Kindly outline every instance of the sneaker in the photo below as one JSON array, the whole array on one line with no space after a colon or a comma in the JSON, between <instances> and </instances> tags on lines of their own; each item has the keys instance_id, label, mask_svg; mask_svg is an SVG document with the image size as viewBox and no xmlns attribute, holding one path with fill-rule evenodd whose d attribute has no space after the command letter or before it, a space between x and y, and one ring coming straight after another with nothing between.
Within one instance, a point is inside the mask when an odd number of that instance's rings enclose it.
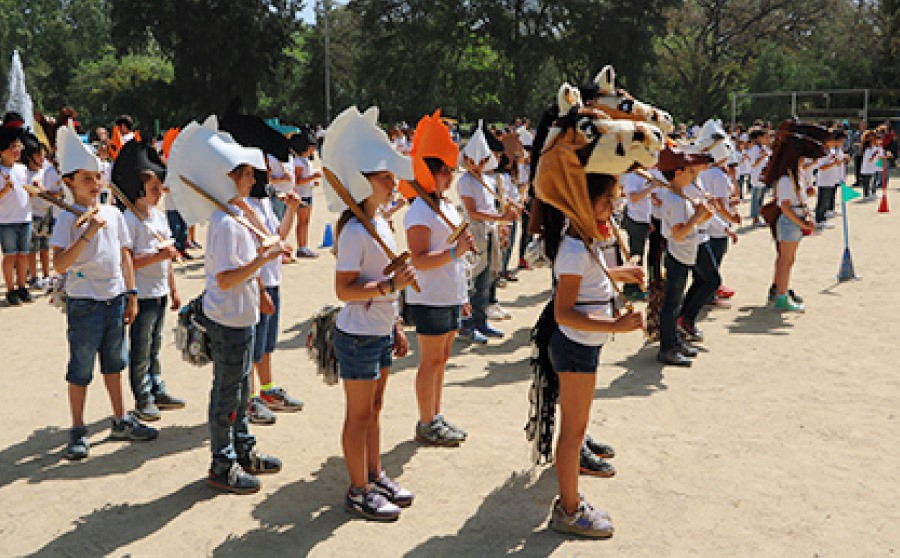
<instances>
[{"instance_id":1,"label":"sneaker","mask_svg":"<svg viewBox=\"0 0 900 558\"><path fill-rule=\"evenodd\" d=\"M594 508L585 500L581 501L576 511L572 514L567 514L560 504L559 497L554 502L549 527L558 533L568 533L597 538L610 538L614 532L614 528L608 514Z\"/></svg>"},{"instance_id":2,"label":"sneaker","mask_svg":"<svg viewBox=\"0 0 900 558\"><path fill-rule=\"evenodd\" d=\"M523 270L532 270L533 268L524 258L520 258L518 265L518 269Z\"/></svg>"},{"instance_id":3,"label":"sneaker","mask_svg":"<svg viewBox=\"0 0 900 558\"><path fill-rule=\"evenodd\" d=\"M65 452L65 457L70 460L78 460L86 458L89 452L89 445L86 438L87 430L85 426L72 427L69 431L69 440Z\"/></svg>"},{"instance_id":4,"label":"sneaker","mask_svg":"<svg viewBox=\"0 0 900 558\"><path fill-rule=\"evenodd\" d=\"M457 447L464 441L464 437L457 432L451 429L444 423L435 419L431 422L426 424L419 422L416 423L415 434L415 440L426 445L448 447Z\"/></svg>"},{"instance_id":5,"label":"sneaker","mask_svg":"<svg viewBox=\"0 0 900 558\"><path fill-rule=\"evenodd\" d=\"M28 280L28 285L29 289L38 290L42 290L42 282L40 278L36 277L33 277Z\"/></svg>"},{"instance_id":6,"label":"sneaker","mask_svg":"<svg viewBox=\"0 0 900 558\"><path fill-rule=\"evenodd\" d=\"M146 400L136 401L136 407L135 414L140 420L151 421L155 421L161 418L160 410L153 400L147 399Z\"/></svg>"},{"instance_id":7,"label":"sneaker","mask_svg":"<svg viewBox=\"0 0 900 558\"><path fill-rule=\"evenodd\" d=\"M677 347L666 350L660 350L657 356L657 361L663 364L668 365L688 367L692 366L692 361L680 353Z\"/></svg>"},{"instance_id":8,"label":"sneaker","mask_svg":"<svg viewBox=\"0 0 900 558\"><path fill-rule=\"evenodd\" d=\"M684 343L682 343L676 346L676 350L682 355L689 358L694 358L698 356L699 350Z\"/></svg>"},{"instance_id":9,"label":"sneaker","mask_svg":"<svg viewBox=\"0 0 900 558\"><path fill-rule=\"evenodd\" d=\"M613 465L594 454L586 445L582 445L580 452L579 473L586 475L607 478L614 476L616 471Z\"/></svg>"},{"instance_id":10,"label":"sneaker","mask_svg":"<svg viewBox=\"0 0 900 558\"><path fill-rule=\"evenodd\" d=\"M836 215L835 211L831 210L827 210L825 213L826 218L831 219L835 217Z\"/></svg>"},{"instance_id":11,"label":"sneaker","mask_svg":"<svg viewBox=\"0 0 900 558\"><path fill-rule=\"evenodd\" d=\"M786 295L778 295L775 302L775 308L781 310L793 312L805 312L805 307L801 304L796 303L790 298Z\"/></svg>"},{"instance_id":12,"label":"sneaker","mask_svg":"<svg viewBox=\"0 0 900 558\"><path fill-rule=\"evenodd\" d=\"M504 272L503 271L502 277L509 282L517 282L520 280L514 275L508 271Z\"/></svg>"},{"instance_id":13,"label":"sneaker","mask_svg":"<svg viewBox=\"0 0 900 558\"><path fill-rule=\"evenodd\" d=\"M834 229L835 227L835 225L831 223L826 222L822 222L824 223L821 223L821 228L824 229Z\"/></svg>"},{"instance_id":14,"label":"sneaker","mask_svg":"<svg viewBox=\"0 0 900 558\"><path fill-rule=\"evenodd\" d=\"M796 294L793 290L794 289L789 289L788 288L787 295L793 302L797 304L801 304L804 302L803 298Z\"/></svg>"},{"instance_id":15,"label":"sneaker","mask_svg":"<svg viewBox=\"0 0 900 558\"><path fill-rule=\"evenodd\" d=\"M207 484L219 490L239 494L250 494L258 492L260 488L259 480L254 476L248 473L236 462L233 461L229 469L217 474L210 470L207 480Z\"/></svg>"},{"instance_id":16,"label":"sneaker","mask_svg":"<svg viewBox=\"0 0 900 558\"><path fill-rule=\"evenodd\" d=\"M237 462L244 471L253 475L278 473L282 468L282 464L281 460L275 457L263 454L252 448L246 455L237 457Z\"/></svg>"},{"instance_id":17,"label":"sneaker","mask_svg":"<svg viewBox=\"0 0 900 558\"><path fill-rule=\"evenodd\" d=\"M584 443L593 453L599 457L607 459L615 457L615 450L610 445L596 441L588 434L586 434Z\"/></svg>"},{"instance_id":18,"label":"sneaker","mask_svg":"<svg viewBox=\"0 0 900 558\"><path fill-rule=\"evenodd\" d=\"M723 309L727 309L731 308L731 303L721 297L715 294L706 305L711 307Z\"/></svg>"},{"instance_id":19,"label":"sneaker","mask_svg":"<svg viewBox=\"0 0 900 558\"><path fill-rule=\"evenodd\" d=\"M459 434L464 440L467 439L467 432L461 428L449 422L442 414L435 415L435 420L441 423L448 428L453 431Z\"/></svg>"},{"instance_id":20,"label":"sneaker","mask_svg":"<svg viewBox=\"0 0 900 558\"><path fill-rule=\"evenodd\" d=\"M22 304L22 302L19 297L19 290L11 290L6 295L6 300L9 306L18 306Z\"/></svg>"},{"instance_id":21,"label":"sneaker","mask_svg":"<svg viewBox=\"0 0 900 558\"><path fill-rule=\"evenodd\" d=\"M19 298L22 302L29 303L34 302L34 299L30 293L28 287L22 287L18 289Z\"/></svg>"},{"instance_id":22,"label":"sneaker","mask_svg":"<svg viewBox=\"0 0 900 558\"><path fill-rule=\"evenodd\" d=\"M382 470L378 476L370 475L369 481L373 486L372 490L379 492L392 503L401 508L409 507L413 502L415 495L410 491L401 487L399 483L387 476Z\"/></svg>"},{"instance_id":23,"label":"sneaker","mask_svg":"<svg viewBox=\"0 0 900 558\"><path fill-rule=\"evenodd\" d=\"M112 419L112 428L110 436L112 439L136 441L149 441L158 438L158 430L143 424L133 415L129 414L120 419Z\"/></svg>"},{"instance_id":24,"label":"sneaker","mask_svg":"<svg viewBox=\"0 0 900 558\"><path fill-rule=\"evenodd\" d=\"M302 401L287 394L283 388L277 387L272 389L261 391L259 397L270 410L275 411L281 411L294 412L302 410L304 405Z\"/></svg>"},{"instance_id":25,"label":"sneaker","mask_svg":"<svg viewBox=\"0 0 900 558\"><path fill-rule=\"evenodd\" d=\"M512 315L498 304L494 304L487 307L485 311L488 318L492 320L499 321L513 318Z\"/></svg>"},{"instance_id":26,"label":"sneaker","mask_svg":"<svg viewBox=\"0 0 900 558\"><path fill-rule=\"evenodd\" d=\"M399 518L401 511L400 507L388 500L382 493L375 490L356 492L351 489L347 491L345 498L345 508L352 513L359 515L367 519L378 521L395 521Z\"/></svg>"},{"instance_id":27,"label":"sneaker","mask_svg":"<svg viewBox=\"0 0 900 558\"><path fill-rule=\"evenodd\" d=\"M248 408L247 412L249 420L252 424L270 425L276 423L276 416L259 397L253 396L248 402Z\"/></svg>"},{"instance_id":28,"label":"sneaker","mask_svg":"<svg viewBox=\"0 0 900 558\"><path fill-rule=\"evenodd\" d=\"M703 341L703 335L701 330L694 325L685 323L682 318L679 318L677 325L678 332L685 341L691 342L702 343Z\"/></svg>"},{"instance_id":29,"label":"sneaker","mask_svg":"<svg viewBox=\"0 0 900 558\"><path fill-rule=\"evenodd\" d=\"M496 280L496 284L497 288L505 288L509 285L508 284L507 280L503 277L501 276Z\"/></svg>"},{"instance_id":30,"label":"sneaker","mask_svg":"<svg viewBox=\"0 0 900 558\"><path fill-rule=\"evenodd\" d=\"M467 341L471 343L482 344L488 344L488 338L486 337L473 327L467 327L460 330L457 339L463 341Z\"/></svg>"},{"instance_id":31,"label":"sneaker","mask_svg":"<svg viewBox=\"0 0 900 558\"><path fill-rule=\"evenodd\" d=\"M477 326L477 331L486 337L491 338L503 338L504 334L502 331L495 328L486 323L481 325Z\"/></svg>"},{"instance_id":32,"label":"sneaker","mask_svg":"<svg viewBox=\"0 0 900 558\"><path fill-rule=\"evenodd\" d=\"M165 391L161 391L154 394L155 405L161 410L167 410L180 409L185 407L186 403L184 400L174 396Z\"/></svg>"},{"instance_id":33,"label":"sneaker","mask_svg":"<svg viewBox=\"0 0 900 558\"><path fill-rule=\"evenodd\" d=\"M732 289L723 285L717 289L716 294L718 297L725 298L731 298L735 295L735 291Z\"/></svg>"},{"instance_id":34,"label":"sneaker","mask_svg":"<svg viewBox=\"0 0 900 558\"><path fill-rule=\"evenodd\" d=\"M320 257L308 247L302 247L297 250L296 255L299 258L307 258L312 259Z\"/></svg>"}]
</instances>

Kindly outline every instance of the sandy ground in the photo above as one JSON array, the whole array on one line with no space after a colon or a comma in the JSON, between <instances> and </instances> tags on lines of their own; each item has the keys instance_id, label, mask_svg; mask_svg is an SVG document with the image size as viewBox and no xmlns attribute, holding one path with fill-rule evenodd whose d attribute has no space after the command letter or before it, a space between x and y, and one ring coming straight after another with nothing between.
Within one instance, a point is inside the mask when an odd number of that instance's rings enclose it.
<instances>
[{"instance_id":1,"label":"sandy ground","mask_svg":"<svg viewBox=\"0 0 900 558\"><path fill-rule=\"evenodd\" d=\"M5 391L0 402L0 556L349 556L363 552L370 556L888 556L900 549L898 410L900 349L891 331L900 299L892 271L900 268L900 182L894 181L894 213L876 214L877 202L850 203L851 245L860 281L835 284L843 245L840 227L803 241L792 285L809 303L806 315L781 315L765 304L774 253L766 229L745 229L724 263L726 283L738 291L732 309L711 311L703 323L706 351L690 369L663 368L655 362L656 347L643 347L640 335L619 335L602 352L590 432L617 448L615 479L582 478L581 489L590 500L612 513L618 531L610 541L577 540L557 535L545 527L556 481L551 467L532 467L523 433L530 380L528 332L547 296L548 270L527 271L499 295L515 317L501 325L507 338L482 348L457 344L448 370L444 409L449 418L469 430L470 440L457 450L421 447L413 441L415 355L396 362L382 418L384 467L418 496L397 524L381 525L351 519L341 506L347 482L339 442L343 411L342 389L323 385L305 353L307 319L321 306L334 300L331 255L285 267L280 341L274 357L276 380L307 403L302 413L279 416L277 425L253 427L263 451L282 457L285 470L263 479L263 491L253 496L221 495L202 483L209 460L206 412L212 367L194 368L180 360L168 331L162 357L169 390L189 401L187 409L164 413L158 442L125 444L108 440L110 410L101 382L93 382L86 411L92 445L90 459L74 464L61 459L69 419L63 378L67 352L64 316L41 299L27 308L0 308ZM184 296L196 295L202 287L202 261L179 270L179 284ZM328 216L319 190L311 229L318 242Z\"/></svg>"}]
</instances>

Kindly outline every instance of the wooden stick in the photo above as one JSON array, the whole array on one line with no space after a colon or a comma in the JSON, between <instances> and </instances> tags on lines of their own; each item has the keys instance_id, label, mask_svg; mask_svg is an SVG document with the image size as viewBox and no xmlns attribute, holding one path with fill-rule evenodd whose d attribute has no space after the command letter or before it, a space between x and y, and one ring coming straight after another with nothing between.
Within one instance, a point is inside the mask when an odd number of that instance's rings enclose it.
<instances>
[{"instance_id":1,"label":"wooden stick","mask_svg":"<svg viewBox=\"0 0 900 558\"><path fill-rule=\"evenodd\" d=\"M477 174L465 165L463 165L463 170L475 178L489 194L497 200L501 207L501 213L505 213L510 205L519 208L517 204L507 201L495 190L488 185L481 176Z\"/></svg>"},{"instance_id":2,"label":"wooden stick","mask_svg":"<svg viewBox=\"0 0 900 558\"><path fill-rule=\"evenodd\" d=\"M454 244L462 233L468 228L468 222L464 220L458 225L454 225L441 209L439 205L422 187L417 181L413 180L408 182L413 188L417 194L445 223L452 231L447 240L448 244Z\"/></svg>"},{"instance_id":3,"label":"wooden stick","mask_svg":"<svg viewBox=\"0 0 900 558\"><path fill-rule=\"evenodd\" d=\"M229 215L244 226L260 240L262 247L267 248L272 246L281 241L279 236L265 233L255 226L246 218L238 214L229 207L207 193L199 186L181 174L180 179L195 192L215 207Z\"/></svg>"},{"instance_id":4,"label":"wooden stick","mask_svg":"<svg viewBox=\"0 0 900 558\"><path fill-rule=\"evenodd\" d=\"M77 216L75 226L81 226L92 216L98 212L98 207L93 207L83 210L77 208L61 199L58 198L34 184L23 184L23 188L31 195L38 197L65 211L72 213Z\"/></svg>"},{"instance_id":5,"label":"wooden stick","mask_svg":"<svg viewBox=\"0 0 900 558\"><path fill-rule=\"evenodd\" d=\"M404 252L397 256L380 236L369 219L344 186L336 175L328 167L323 167L323 172L326 178L329 182L334 190L352 213L363 226L368 233L376 242L391 261L387 267L383 270L384 275L388 275L401 266L407 263L411 257L409 252ZM414 281L412 286L416 292L421 292L419 285Z\"/></svg>"},{"instance_id":6,"label":"wooden stick","mask_svg":"<svg viewBox=\"0 0 900 558\"><path fill-rule=\"evenodd\" d=\"M625 263L632 263L632 256L629 252L624 243L619 229L613 218L610 218L608 222L610 227L613 232L616 239L616 242ZM643 291L645 287L643 283L639 283L639 286Z\"/></svg>"},{"instance_id":7,"label":"wooden stick","mask_svg":"<svg viewBox=\"0 0 900 558\"><path fill-rule=\"evenodd\" d=\"M113 194L128 210L132 212L135 216L156 239L158 248L160 249L165 248L174 244L174 240L165 238L145 220L147 218L114 183L110 182L109 186ZM174 260L178 263L183 263L180 253Z\"/></svg>"},{"instance_id":8,"label":"wooden stick","mask_svg":"<svg viewBox=\"0 0 900 558\"><path fill-rule=\"evenodd\" d=\"M635 168L632 172L658 186L666 189L673 193L680 198L687 201L693 205L706 205L715 214L724 221L726 225L730 225L732 221L730 216L722 214L713 204L709 204L703 199L695 199L691 198L668 183L658 179L651 174L646 169L640 168Z\"/></svg>"}]
</instances>

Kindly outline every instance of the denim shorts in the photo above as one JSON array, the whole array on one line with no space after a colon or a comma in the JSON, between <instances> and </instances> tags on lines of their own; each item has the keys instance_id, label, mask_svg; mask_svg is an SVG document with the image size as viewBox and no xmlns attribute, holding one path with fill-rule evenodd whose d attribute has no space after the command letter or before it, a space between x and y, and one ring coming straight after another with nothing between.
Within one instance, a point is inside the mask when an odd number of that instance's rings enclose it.
<instances>
[{"instance_id":1,"label":"denim shorts","mask_svg":"<svg viewBox=\"0 0 900 558\"><path fill-rule=\"evenodd\" d=\"M799 242L802 238L803 235L802 230L799 226L782 213L776 223L777 241Z\"/></svg>"},{"instance_id":2,"label":"denim shorts","mask_svg":"<svg viewBox=\"0 0 900 558\"><path fill-rule=\"evenodd\" d=\"M376 380L380 379L382 369L390 368L392 361L393 334L385 336L369 335L355 335L346 333L335 327L334 338L334 349L340 377L345 380Z\"/></svg>"},{"instance_id":3,"label":"denim shorts","mask_svg":"<svg viewBox=\"0 0 900 558\"><path fill-rule=\"evenodd\" d=\"M411 321L415 326L416 333L420 335L443 335L453 331L459 330L461 326L461 306L457 305L451 306L432 306L416 304L408 304L406 308Z\"/></svg>"},{"instance_id":4,"label":"denim shorts","mask_svg":"<svg viewBox=\"0 0 900 558\"><path fill-rule=\"evenodd\" d=\"M255 327L253 351L253 363L259 363L264 354L274 352L276 344L278 333L280 310L280 301L279 286L265 288L273 302L275 309L274 314L270 316L260 312L260 318Z\"/></svg>"},{"instance_id":5,"label":"denim shorts","mask_svg":"<svg viewBox=\"0 0 900 558\"><path fill-rule=\"evenodd\" d=\"M117 374L126 367L128 354L125 339L125 327L123 319L127 296L123 294L107 301L102 301L80 298L68 298L66 303L67 335L69 346L69 361L65 380L73 385L86 386L91 382L95 359L99 353L101 374Z\"/></svg>"},{"instance_id":6,"label":"denim shorts","mask_svg":"<svg viewBox=\"0 0 900 558\"><path fill-rule=\"evenodd\" d=\"M0 245L3 255L26 254L30 253L31 243L31 230L32 224L29 222L25 223L8 223L0 224Z\"/></svg>"},{"instance_id":7,"label":"denim shorts","mask_svg":"<svg viewBox=\"0 0 900 558\"><path fill-rule=\"evenodd\" d=\"M581 344L571 340L557 328L552 335L549 344L549 356L554 369L558 372L596 373L602 346L590 346Z\"/></svg>"},{"instance_id":8,"label":"denim shorts","mask_svg":"<svg viewBox=\"0 0 900 558\"><path fill-rule=\"evenodd\" d=\"M30 246L30 253L34 254L42 251L49 250L49 246L50 236L41 237L36 235L35 232L43 219L39 217L34 217L32 225L32 230ZM52 231L53 225L53 221L51 221L50 231Z\"/></svg>"},{"instance_id":9,"label":"denim shorts","mask_svg":"<svg viewBox=\"0 0 900 558\"><path fill-rule=\"evenodd\" d=\"M311 196L307 197L301 197L301 201L305 202L308 207L312 207L313 203L313 198L314 197Z\"/></svg>"}]
</instances>

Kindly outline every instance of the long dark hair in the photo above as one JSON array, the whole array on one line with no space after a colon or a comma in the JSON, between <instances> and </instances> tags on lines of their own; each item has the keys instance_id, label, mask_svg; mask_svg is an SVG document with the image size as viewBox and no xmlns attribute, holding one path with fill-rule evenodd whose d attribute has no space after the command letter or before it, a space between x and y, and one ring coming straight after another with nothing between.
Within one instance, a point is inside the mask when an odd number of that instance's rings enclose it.
<instances>
[{"instance_id":1,"label":"long dark hair","mask_svg":"<svg viewBox=\"0 0 900 558\"><path fill-rule=\"evenodd\" d=\"M564 214L556 208L544 203L542 205L544 222L543 236L545 244L545 253L548 258L555 261L562 239L563 229L566 222ZM616 187L616 177L611 175L591 173L586 175L587 179L588 192L592 207L598 198L607 194Z\"/></svg>"}]
</instances>

